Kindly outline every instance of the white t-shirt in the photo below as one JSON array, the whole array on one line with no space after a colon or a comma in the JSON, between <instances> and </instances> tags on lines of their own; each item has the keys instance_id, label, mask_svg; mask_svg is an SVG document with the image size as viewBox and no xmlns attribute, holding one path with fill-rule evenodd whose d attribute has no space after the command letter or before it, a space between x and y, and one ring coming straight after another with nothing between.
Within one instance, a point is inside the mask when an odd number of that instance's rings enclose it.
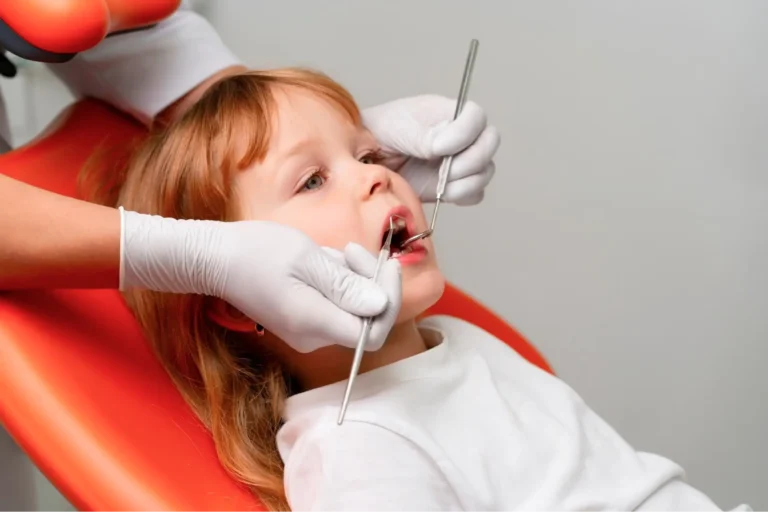
<instances>
[{"instance_id":1,"label":"white t-shirt","mask_svg":"<svg viewBox=\"0 0 768 512\"><path fill-rule=\"evenodd\" d=\"M426 352L358 376L343 426L336 423L346 381L292 396L286 403L285 422L276 439L285 465L284 487L293 510L720 510L709 498L683 482L683 471L677 464L656 455L637 452L597 415L564 382L533 365L492 335L464 321L445 316L429 318L421 323L421 328L440 332L443 341Z\"/></svg>"}]
</instances>

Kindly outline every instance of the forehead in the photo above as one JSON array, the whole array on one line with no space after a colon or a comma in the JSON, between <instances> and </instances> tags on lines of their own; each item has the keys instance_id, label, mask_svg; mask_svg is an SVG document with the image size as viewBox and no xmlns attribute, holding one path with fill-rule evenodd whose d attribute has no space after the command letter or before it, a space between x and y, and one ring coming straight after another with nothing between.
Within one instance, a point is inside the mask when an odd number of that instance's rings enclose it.
<instances>
[{"instance_id":1,"label":"forehead","mask_svg":"<svg viewBox=\"0 0 768 512\"><path fill-rule=\"evenodd\" d=\"M274 119L271 145L271 152L280 153L291 150L297 144L309 140L338 140L342 138L353 136L365 131L362 126L356 125L344 109L330 100L312 92L295 88L281 88L274 92L275 106Z\"/></svg>"}]
</instances>

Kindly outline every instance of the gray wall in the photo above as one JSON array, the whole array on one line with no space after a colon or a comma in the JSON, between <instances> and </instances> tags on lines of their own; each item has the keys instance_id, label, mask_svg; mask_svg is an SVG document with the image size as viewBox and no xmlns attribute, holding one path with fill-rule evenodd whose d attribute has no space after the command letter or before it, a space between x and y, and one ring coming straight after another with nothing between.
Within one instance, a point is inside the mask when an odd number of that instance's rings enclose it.
<instances>
[{"instance_id":1,"label":"gray wall","mask_svg":"<svg viewBox=\"0 0 768 512\"><path fill-rule=\"evenodd\" d=\"M745 501L757 509L768 509L768 411L765 369L768 359L768 88L768 4L762 1L616 2L387 1L265 2L222 0L209 4L210 15L231 48L253 67L308 65L327 72L347 86L363 105L427 91L455 96L469 39L477 36L481 45L470 97L485 106L504 139L497 161L497 177L482 206L469 209L445 207L436 237L441 263L449 279L482 300L515 325L544 352L559 374L637 448L666 455L687 468L690 481L727 509ZM48 120L60 95L47 106L39 102L36 123ZM40 486L38 508L56 508L48 490Z\"/></svg>"},{"instance_id":2,"label":"gray wall","mask_svg":"<svg viewBox=\"0 0 768 512\"><path fill-rule=\"evenodd\" d=\"M684 465L692 481L725 508L746 501L758 509L768 509L768 386L764 372L768 359L768 26L768 4L760 0L729 2L589 2L415 1L251 2L243 0L217 3L211 14L225 41L251 66L311 65L327 72L346 85L363 105L423 92L456 95L469 39L476 36L481 42L470 97L483 105L504 136L494 186L479 209L444 208L436 238L441 264L450 279L494 308L540 347L558 371L602 416L639 449L661 453Z\"/></svg>"}]
</instances>

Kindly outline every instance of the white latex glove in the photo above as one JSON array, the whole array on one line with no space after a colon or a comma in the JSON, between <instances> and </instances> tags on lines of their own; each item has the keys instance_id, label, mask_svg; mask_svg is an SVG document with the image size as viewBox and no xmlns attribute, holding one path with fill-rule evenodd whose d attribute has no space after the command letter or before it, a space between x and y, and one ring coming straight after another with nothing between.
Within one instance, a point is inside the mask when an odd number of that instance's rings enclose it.
<instances>
[{"instance_id":1,"label":"white latex glove","mask_svg":"<svg viewBox=\"0 0 768 512\"><path fill-rule=\"evenodd\" d=\"M276 223L257 221L226 222L177 220L122 211L122 228L120 290L135 287L163 292L204 294L222 298L300 352L309 352L328 345L355 346L362 327L362 317L375 316L367 350L378 350L383 344L399 311L402 298L399 261L389 259L380 272L377 285L371 279L377 258L362 247L352 244L343 253L318 246L302 232Z\"/></svg>"},{"instance_id":2,"label":"white latex glove","mask_svg":"<svg viewBox=\"0 0 768 512\"><path fill-rule=\"evenodd\" d=\"M467 101L458 118L453 121L456 105L456 100L434 95L426 95L397 100L367 109L362 112L363 122L382 145L385 155L384 165L399 172L410 184L423 202L435 202L438 171L442 157L455 154L443 200L460 205L475 205L484 198L484 191L494 175L495 169L493 158L500 144L500 136L496 127L488 126L485 113L475 102Z\"/></svg>"}]
</instances>

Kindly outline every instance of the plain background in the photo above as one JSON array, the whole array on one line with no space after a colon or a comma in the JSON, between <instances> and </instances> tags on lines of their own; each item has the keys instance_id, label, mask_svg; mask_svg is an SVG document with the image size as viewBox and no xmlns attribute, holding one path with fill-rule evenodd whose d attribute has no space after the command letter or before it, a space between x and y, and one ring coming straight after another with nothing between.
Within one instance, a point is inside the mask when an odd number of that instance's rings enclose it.
<instances>
[{"instance_id":1,"label":"plain background","mask_svg":"<svg viewBox=\"0 0 768 512\"><path fill-rule=\"evenodd\" d=\"M470 38L478 38L481 45L469 98L483 105L503 136L494 182L481 206L473 208L444 207L436 239L440 262L449 279L497 311L540 348L560 375L636 448L666 455L686 468L690 481L726 509L747 502L755 509L768 509L768 385L765 374L768 348L768 1L545 2L457 1L273 1L219 0L201 4L228 44L249 66L305 65L325 71L350 89L362 106L424 92L456 95ZM27 84L2 81L19 143L43 126L69 98L64 90L34 69ZM39 509L66 507L40 477L36 492Z\"/></svg>"}]
</instances>

